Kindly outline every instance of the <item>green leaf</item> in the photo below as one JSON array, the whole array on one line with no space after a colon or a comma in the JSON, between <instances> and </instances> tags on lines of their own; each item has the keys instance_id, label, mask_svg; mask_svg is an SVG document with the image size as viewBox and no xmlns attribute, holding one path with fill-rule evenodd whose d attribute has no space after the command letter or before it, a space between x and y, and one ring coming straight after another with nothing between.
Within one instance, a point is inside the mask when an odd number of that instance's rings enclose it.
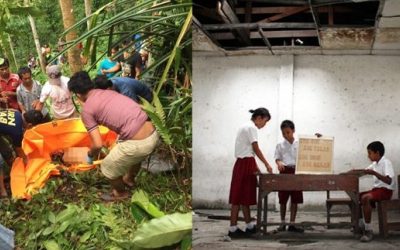
<instances>
[{"instance_id":1,"label":"green leaf","mask_svg":"<svg viewBox=\"0 0 400 250\"><path fill-rule=\"evenodd\" d=\"M155 92L158 94L160 91L162 86L166 80L167 78L168 73L176 54L176 52L185 34L189 31L191 26L190 25L192 17L192 8L190 8L190 11L189 11L186 19L184 24L183 25L180 33L172 52L171 53L169 57L169 59L165 68L162 76L157 87Z\"/></svg>"},{"instance_id":2,"label":"green leaf","mask_svg":"<svg viewBox=\"0 0 400 250\"><path fill-rule=\"evenodd\" d=\"M50 211L49 214L48 220L52 223L54 224L56 222L56 218L54 213Z\"/></svg>"},{"instance_id":3,"label":"green leaf","mask_svg":"<svg viewBox=\"0 0 400 250\"><path fill-rule=\"evenodd\" d=\"M56 231L55 229L55 232L56 234L63 233L67 228L70 224L70 222L68 221L63 221L60 226L59 229L58 227Z\"/></svg>"},{"instance_id":4,"label":"green leaf","mask_svg":"<svg viewBox=\"0 0 400 250\"><path fill-rule=\"evenodd\" d=\"M43 234L45 236L46 236L53 233L55 228L54 225L52 225L48 227L43 231L42 235Z\"/></svg>"},{"instance_id":5,"label":"green leaf","mask_svg":"<svg viewBox=\"0 0 400 250\"><path fill-rule=\"evenodd\" d=\"M136 204L132 204L131 208L131 212L134 218L138 224L142 223L143 221L151 219L153 217L150 217L148 213L147 213L141 208L137 205Z\"/></svg>"},{"instance_id":6,"label":"green leaf","mask_svg":"<svg viewBox=\"0 0 400 250\"><path fill-rule=\"evenodd\" d=\"M181 242L181 248L179 249L184 250L191 250L192 244L192 238L190 234L188 235L186 235Z\"/></svg>"},{"instance_id":7,"label":"green leaf","mask_svg":"<svg viewBox=\"0 0 400 250\"><path fill-rule=\"evenodd\" d=\"M175 213L170 215L166 215L162 217L153 219L149 222L142 224L138 229L132 242L138 247L149 248L158 248L171 245L180 242L185 236L190 234L192 230L192 216L191 212L185 214Z\"/></svg>"},{"instance_id":8,"label":"green leaf","mask_svg":"<svg viewBox=\"0 0 400 250\"><path fill-rule=\"evenodd\" d=\"M83 243L87 241L91 236L91 232L89 231L88 231L82 235L79 240L79 242Z\"/></svg>"},{"instance_id":9,"label":"green leaf","mask_svg":"<svg viewBox=\"0 0 400 250\"><path fill-rule=\"evenodd\" d=\"M153 204L149 201L147 194L142 190L137 190L132 196L132 200L131 198L132 203L137 205L154 218L156 218L164 216L165 214L161 211Z\"/></svg>"},{"instance_id":10,"label":"green leaf","mask_svg":"<svg viewBox=\"0 0 400 250\"><path fill-rule=\"evenodd\" d=\"M43 243L45 248L48 250L61 250L61 249L57 243L56 241L52 240L48 241L46 241Z\"/></svg>"},{"instance_id":11,"label":"green leaf","mask_svg":"<svg viewBox=\"0 0 400 250\"><path fill-rule=\"evenodd\" d=\"M72 205L67 205L67 208L60 212L56 217L56 222L65 221L73 217L77 212L76 206Z\"/></svg>"}]
</instances>

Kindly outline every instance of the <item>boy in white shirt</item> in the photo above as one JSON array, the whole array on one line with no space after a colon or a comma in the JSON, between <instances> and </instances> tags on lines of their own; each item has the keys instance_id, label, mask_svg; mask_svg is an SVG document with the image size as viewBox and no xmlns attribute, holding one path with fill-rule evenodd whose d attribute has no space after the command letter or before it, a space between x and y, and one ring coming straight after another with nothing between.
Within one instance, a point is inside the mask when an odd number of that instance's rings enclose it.
<instances>
[{"instance_id":1,"label":"boy in white shirt","mask_svg":"<svg viewBox=\"0 0 400 250\"><path fill-rule=\"evenodd\" d=\"M368 157L373 163L364 169L363 170L364 175L373 175L374 184L372 190L365 192L360 193L360 200L362 211L363 218L360 219L360 228L364 228L363 233L360 239L361 242L367 242L371 241L373 237L373 233L371 223L372 204L377 201L386 200L390 200L394 189L395 189L395 184L393 180L394 174L393 167L391 161L384 157L385 149L383 144L379 141L375 141L370 143L367 147Z\"/></svg>"},{"instance_id":2,"label":"boy in white shirt","mask_svg":"<svg viewBox=\"0 0 400 250\"><path fill-rule=\"evenodd\" d=\"M281 175L282 174L295 174L296 161L298 146L298 141L294 138L295 126L293 122L289 120L284 120L281 124L280 128L285 141L277 144L275 152L275 160ZM286 207L289 197L291 198L290 213L290 224L287 231L294 232L303 233L305 229L294 226L297 211L297 207L299 203L303 203L303 196L302 191L279 191L278 194L280 206L281 224L277 230L280 231L285 231L286 229L285 221Z\"/></svg>"}]
</instances>

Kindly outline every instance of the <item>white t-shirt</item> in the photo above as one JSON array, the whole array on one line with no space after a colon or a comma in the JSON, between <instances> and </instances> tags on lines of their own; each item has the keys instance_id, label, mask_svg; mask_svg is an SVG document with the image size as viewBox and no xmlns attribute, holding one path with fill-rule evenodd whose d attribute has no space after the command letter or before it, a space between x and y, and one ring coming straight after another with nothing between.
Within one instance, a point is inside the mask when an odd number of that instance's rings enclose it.
<instances>
[{"instance_id":1,"label":"white t-shirt","mask_svg":"<svg viewBox=\"0 0 400 250\"><path fill-rule=\"evenodd\" d=\"M296 138L292 144L288 141L285 138L282 142L277 144L275 152L275 158L276 160L280 160L283 162L284 166L294 166L296 165L296 161L298 146L298 141Z\"/></svg>"},{"instance_id":2,"label":"white t-shirt","mask_svg":"<svg viewBox=\"0 0 400 250\"><path fill-rule=\"evenodd\" d=\"M371 169L380 174L384 176L389 176L392 180L391 184L389 185L380 180L375 176L373 176L374 183L373 187L376 188L386 188L391 190L395 190L395 186L394 173L393 167L391 161L387 159L383 156L380 160L379 162L374 162L365 169Z\"/></svg>"},{"instance_id":3,"label":"white t-shirt","mask_svg":"<svg viewBox=\"0 0 400 250\"><path fill-rule=\"evenodd\" d=\"M69 78L62 75L60 79L61 84L59 85L50 84L48 80L43 87L40 97L40 103L44 103L49 96L51 99L51 107L55 118L60 119L66 118L72 115L75 111L75 107L72 101L71 95L68 89L68 84Z\"/></svg>"},{"instance_id":4,"label":"white t-shirt","mask_svg":"<svg viewBox=\"0 0 400 250\"><path fill-rule=\"evenodd\" d=\"M257 127L255 126L253 122L248 122L250 123L247 123L242 127L238 131L235 143L235 157L237 158L254 157L254 152L252 147L252 143L258 141L257 131Z\"/></svg>"}]
</instances>

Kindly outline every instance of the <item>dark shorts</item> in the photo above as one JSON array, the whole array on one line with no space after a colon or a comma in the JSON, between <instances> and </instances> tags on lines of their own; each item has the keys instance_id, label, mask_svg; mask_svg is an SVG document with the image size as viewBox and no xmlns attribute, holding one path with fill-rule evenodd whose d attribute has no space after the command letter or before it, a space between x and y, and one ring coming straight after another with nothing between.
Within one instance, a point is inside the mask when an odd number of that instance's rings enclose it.
<instances>
[{"instance_id":1,"label":"dark shorts","mask_svg":"<svg viewBox=\"0 0 400 250\"><path fill-rule=\"evenodd\" d=\"M385 188L373 188L372 190L360 193L360 201L362 197L362 196L366 194L368 194L372 195L372 199L371 200L373 207L375 207L374 204L376 201L389 200L390 200L392 195L393 191Z\"/></svg>"},{"instance_id":2,"label":"dark shorts","mask_svg":"<svg viewBox=\"0 0 400 250\"><path fill-rule=\"evenodd\" d=\"M286 204L289 198L290 196L291 198L291 203L297 204L302 203L303 203L303 195L302 191L279 191L278 194L279 200L279 204ZM280 172L280 174L295 174L295 167L290 167L292 168L286 167L285 166L285 170Z\"/></svg>"},{"instance_id":3,"label":"dark shorts","mask_svg":"<svg viewBox=\"0 0 400 250\"><path fill-rule=\"evenodd\" d=\"M246 158L238 158L235 163L232 176L229 199L229 203L233 205L243 205L248 206L257 204L256 194L257 188L257 179L256 174L258 171L257 165L254 157L248 157Z\"/></svg>"}]
</instances>

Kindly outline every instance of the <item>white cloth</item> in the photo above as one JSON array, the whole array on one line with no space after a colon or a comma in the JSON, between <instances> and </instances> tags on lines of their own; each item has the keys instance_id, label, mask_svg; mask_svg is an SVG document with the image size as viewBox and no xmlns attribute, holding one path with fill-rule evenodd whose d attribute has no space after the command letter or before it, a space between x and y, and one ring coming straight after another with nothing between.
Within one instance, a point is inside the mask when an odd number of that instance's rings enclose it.
<instances>
[{"instance_id":1,"label":"white cloth","mask_svg":"<svg viewBox=\"0 0 400 250\"><path fill-rule=\"evenodd\" d=\"M250 123L247 123L239 129L236 139L235 144L235 157L237 158L254 157L254 152L252 147L252 143L258 141L257 129L253 122L248 122Z\"/></svg>"},{"instance_id":2,"label":"white cloth","mask_svg":"<svg viewBox=\"0 0 400 250\"><path fill-rule=\"evenodd\" d=\"M393 167L391 161L387 159L383 156L379 161L380 162L374 162L365 169L371 169L380 174L384 176L389 176L392 180L391 184L389 185L380 180L375 176L373 176L374 183L373 186L375 188L386 188L391 190L395 190L395 185L394 172Z\"/></svg>"},{"instance_id":3,"label":"white cloth","mask_svg":"<svg viewBox=\"0 0 400 250\"><path fill-rule=\"evenodd\" d=\"M72 101L71 94L68 89L68 84L69 78L61 75L60 82L60 86L52 84L48 81L44 84L40 97L40 103L44 103L49 96L51 99L51 107L55 118L60 119L66 118L71 116L75 112L75 107Z\"/></svg>"},{"instance_id":4,"label":"white cloth","mask_svg":"<svg viewBox=\"0 0 400 250\"><path fill-rule=\"evenodd\" d=\"M296 138L292 144L288 141L285 139L281 142L276 145L275 156L275 160L279 160L283 162L284 166L295 166L296 164L297 153L298 147L298 141Z\"/></svg>"}]
</instances>

